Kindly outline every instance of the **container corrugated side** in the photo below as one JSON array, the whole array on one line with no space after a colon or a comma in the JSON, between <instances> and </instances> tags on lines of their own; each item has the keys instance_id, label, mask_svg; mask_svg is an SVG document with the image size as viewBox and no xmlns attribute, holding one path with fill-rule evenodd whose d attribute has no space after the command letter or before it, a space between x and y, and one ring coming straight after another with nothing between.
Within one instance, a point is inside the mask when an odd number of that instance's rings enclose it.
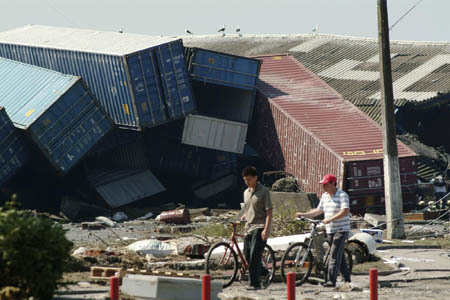
<instances>
[{"instance_id":1,"label":"container corrugated side","mask_svg":"<svg viewBox=\"0 0 450 300\"><path fill-rule=\"evenodd\" d=\"M323 191L319 182L324 174L331 173L336 174L340 181L343 177L343 163L338 156L327 148L294 119L285 112L276 104L259 93L258 93L255 111L255 120L259 120L249 128L249 143L258 153L263 158L272 166L274 170L283 170L295 176L302 191L316 193L320 196ZM342 182L338 183L341 187Z\"/></svg>"},{"instance_id":2,"label":"container corrugated side","mask_svg":"<svg viewBox=\"0 0 450 300\"><path fill-rule=\"evenodd\" d=\"M255 88L260 69L260 62L259 60L212 51L198 48L191 48L189 56L189 71L192 78L199 81L212 83L237 88L252 90Z\"/></svg>"},{"instance_id":3,"label":"container corrugated side","mask_svg":"<svg viewBox=\"0 0 450 300\"><path fill-rule=\"evenodd\" d=\"M154 138L146 140L150 145L148 148L152 170L168 173L179 174L197 179L214 179L236 171L238 156L237 154L181 144L179 141L175 141L159 138L156 143Z\"/></svg>"},{"instance_id":4,"label":"container corrugated side","mask_svg":"<svg viewBox=\"0 0 450 300\"><path fill-rule=\"evenodd\" d=\"M35 142L54 166L64 173L68 172L76 163L80 161L95 144L111 130L113 125L111 121L90 94L83 83L80 79L57 101L31 125L28 131Z\"/></svg>"},{"instance_id":5,"label":"container corrugated side","mask_svg":"<svg viewBox=\"0 0 450 300\"><path fill-rule=\"evenodd\" d=\"M9 118L4 108L0 106L0 187L7 181L25 164L28 159L28 154L25 143L19 133L13 125L12 121Z\"/></svg>"},{"instance_id":6,"label":"container corrugated side","mask_svg":"<svg viewBox=\"0 0 450 300\"><path fill-rule=\"evenodd\" d=\"M101 196L111 207L116 208L151 196L159 193L165 191L164 187L153 174L150 170L112 170L110 171L101 171L89 174L88 177L89 182L94 186L97 191Z\"/></svg>"},{"instance_id":7,"label":"container corrugated side","mask_svg":"<svg viewBox=\"0 0 450 300\"><path fill-rule=\"evenodd\" d=\"M189 77L183 52L184 50L181 39L155 47L155 55L157 59L159 68L159 72L161 79L161 83L163 88L165 101L169 118L174 119L179 119L196 110L196 105L191 88Z\"/></svg>"},{"instance_id":8,"label":"container corrugated side","mask_svg":"<svg viewBox=\"0 0 450 300\"><path fill-rule=\"evenodd\" d=\"M88 163L91 168L99 168L130 169L145 169L150 167L150 160L147 154L146 148L141 138L133 142L120 145L112 149L100 152L97 152L89 154Z\"/></svg>"},{"instance_id":9,"label":"container corrugated side","mask_svg":"<svg viewBox=\"0 0 450 300\"><path fill-rule=\"evenodd\" d=\"M243 153L247 134L247 124L202 116L198 115L190 115L186 117L185 122L182 139L182 143L202 147L241 154Z\"/></svg>"},{"instance_id":10,"label":"container corrugated side","mask_svg":"<svg viewBox=\"0 0 450 300\"><path fill-rule=\"evenodd\" d=\"M138 51L124 55L116 55L105 53L97 53L75 50L53 48L38 44L31 46L26 46L9 42L4 42L0 40L0 56L18 61L50 69L64 73L82 76L97 99L117 125L137 129L141 127L152 127L168 121L165 110L163 91L161 87L160 78L153 48ZM31 29L29 34L34 34ZM44 41L45 36L41 36Z\"/></svg>"}]
</instances>

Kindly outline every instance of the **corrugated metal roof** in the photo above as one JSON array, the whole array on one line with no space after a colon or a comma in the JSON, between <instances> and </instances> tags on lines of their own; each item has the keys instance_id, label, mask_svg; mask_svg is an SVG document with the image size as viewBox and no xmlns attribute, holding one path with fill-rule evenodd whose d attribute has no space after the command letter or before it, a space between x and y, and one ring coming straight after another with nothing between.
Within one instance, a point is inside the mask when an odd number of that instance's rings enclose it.
<instances>
[{"instance_id":1,"label":"corrugated metal roof","mask_svg":"<svg viewBox=\"0 0 450 300\"><path fill-rule=\"evenodd\" d=\"M0 33L0 42L16 44L27 46L35 46L97 53L116 55L120 55L129 54L175 40L174 38L150 36L144 35L125 33L111 32L72 28L56 27L37 25L27 25L25 26Z\"/></svg>"},{"instance_id":2,"label":"corrugated metal roof","mask_svg":"<svg viewBox=\"0 0 450 300\"><path fill-rule=\"evenodd\" d=\"M322 80L297 61L291 56L261 56L262 64L258 86L259 91L294 119L304 128L310 132L327 147L339 156L348 161L359 160L383 159L382 133L381 128L353 105L345 100ZM398 140L399 157L404 157L417 155Z\"/></svg>"},{"instance_id":3,"label":"corrugated metal roof","mask_svg":"<svg viewBox=\"0 0 450 300\"><path fill-rule=\"evenodd\" d=\"M93 185L105 201L113 208L122 206L133 202L159 193L166 190L165 188L149 170L117 170L113 171L100 171L90 174L88 177L89 182Z\"/></svg>"},{"instance_id":4,"label":"corrugated metal roof","mask_svg":"<svg viewBox=\"0 0 450 300\"><path fill-rule=\"evenodd\" d=\"M2 58L0 58L0 98L0 105L7 107L9 115L15 126L20 128L25 129L29 126L71 87L80 79L80 77L68 75L42 68L18 62Z\"/></svg>"}]
</instances>

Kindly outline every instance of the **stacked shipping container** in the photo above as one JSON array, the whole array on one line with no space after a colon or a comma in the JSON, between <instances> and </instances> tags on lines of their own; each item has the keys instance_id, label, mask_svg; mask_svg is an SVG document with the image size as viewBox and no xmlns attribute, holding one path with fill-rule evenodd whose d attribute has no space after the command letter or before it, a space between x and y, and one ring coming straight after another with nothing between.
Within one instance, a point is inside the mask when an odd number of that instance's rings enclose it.
<instances>
[{"instance_id":1,"label":"stacked shipping container","mask_svg":"<svg viewBox=\"0 0 450 300\"><path fill-rule=\"evenodd\" d=\"M103 32L91 30L52 27L35 25L31 25L0 33L0 56L70 74L82 76L96 97L117 125L128 128L137 129L155 126L167 122L171 119L178 119L195 110L195 105L190 86L183 53L183 48L181 40L111 32Z\"/></svg>"},{"instance_id":2,"label":"stacked shipping container","mask_svg":"<svg viewBox=\"0 0 450 300\"><path fill-rule=\"evenodd\" d=\"M262 63L255 114L256 124L250 130L249 143L275 168L286 171L296 176L303 191L321 194L323 192L319 183L320 177L327 173L333 173L338 176L339 186L349 193L351 201L351 211L361 213L368 207L382 204L384 193L382 162L383 157L381 128L350 103L346 101L319 78L291 57L278 55L261 57ZM398 148L400 160L403 198L406 209L415 204L415 192L417 185L415 153L399 141Z\"/></svg>"},{"instance_id":3,"label":"stacked shipping container","mask_svg":"<svg viewBox=\"0 0 450 300\"><path fill-rule=\"evenodd\" d=\"M213 149L233 152L242 154L245 144L247 129L247 125L250 121L254 103L256 81L259 73L260 64L258 60L242 57L196 48L189 48L185 51L188 64L188 70L193 82L193 91L198 104L198 115L186 118L183 135L183 143Z\"/></svg>"}]
</instances>

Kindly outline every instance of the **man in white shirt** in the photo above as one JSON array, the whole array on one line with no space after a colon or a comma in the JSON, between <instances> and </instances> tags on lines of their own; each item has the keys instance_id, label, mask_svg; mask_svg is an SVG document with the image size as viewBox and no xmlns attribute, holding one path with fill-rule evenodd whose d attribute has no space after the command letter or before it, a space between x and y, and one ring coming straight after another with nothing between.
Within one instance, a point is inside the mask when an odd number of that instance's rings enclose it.
<instances>
[{"instance_id":1,"label":"man in white shirt","mask_svg":"<svg viewBox=\"0 0 450 300\"><path fill-rule=\"evenodd\" d=\"M331 174L326 174L320 182L325 192L322 194L320 202L317 208L311 210L305 213L297 212L295 217L306 217L310 218L324 213L324 218L322 223L326 224L326 231L331 244L331 258L328 267L328 280L323 286L335 287L337 275L341 272L345 282L350 282L351 278L349 268L344 258L344 250L346 242L349 236L350 229L349 206L349 198L347 193L337 188L337 180L335 176Z\"/></svg>"}]
</instances>

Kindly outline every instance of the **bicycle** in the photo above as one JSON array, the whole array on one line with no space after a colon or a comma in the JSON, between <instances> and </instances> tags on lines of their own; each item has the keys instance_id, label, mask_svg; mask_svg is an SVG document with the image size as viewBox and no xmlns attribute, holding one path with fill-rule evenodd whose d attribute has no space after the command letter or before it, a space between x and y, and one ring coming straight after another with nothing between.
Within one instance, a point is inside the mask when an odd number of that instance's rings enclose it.
<instances>
[{"instance_id":1,"label":"bicycle","mask_svg":"<svg viewBox=\"0 0 450 300\"><path fill-rule=\"evenodd\" d=\"M330 241L323 239L323 233L319 232L319 228L320 221L310 219L303 217L296 220L306 220L312 224L312 228L308 242L298 242L291 245L288 248L285 252L281 260L281 276L286 282L286 276L288 272L294 272L296 275L296 287L302 284L310 277L313 266L316 266L316 274L319 278L323 278L327 282L327 272L331 247ZM353 262L351 253L348 249L344 249L344 259L346 259L350 274L352 270ZM320 255L322 251L319 247L325 248L326 254L321 259L312 253L315 252Z\"/></svg>"},{"instance_id":2,"label":"bicycle","mask_svg":"<svg viewBox=\"0 0 450 300\"><path fill-rule=\"evenodd\" d=\"M211 275L211 280L221 281L224 288L230 286L237 278L240 282L247 275L248 269L248 264L238 244L237 237L244 237L243 235L236 233L239 222L229 222L232 227L232 232L230 240L230 243L224 241L213 244L210 248L206 256L206 263L205 268L207 274ZM272 281L275 273L276 264L274 251L272 249L266 242L264 248L262 255L262 264L263 268L261 278L261 284L263 288L267 288ZM240 264L238 264L238 256L240 260Z\"/></svg>"}]
</instances>

